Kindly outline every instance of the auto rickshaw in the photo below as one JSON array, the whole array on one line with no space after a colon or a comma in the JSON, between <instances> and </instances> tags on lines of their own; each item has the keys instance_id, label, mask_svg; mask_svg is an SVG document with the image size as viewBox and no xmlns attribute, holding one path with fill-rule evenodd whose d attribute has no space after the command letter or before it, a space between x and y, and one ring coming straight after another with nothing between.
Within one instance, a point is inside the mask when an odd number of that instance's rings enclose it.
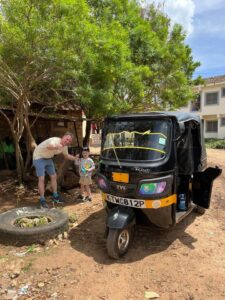
<instances>
[{"instance_id":1,"label":"auto rickshaw","mask_svg":"<svg viewBox=\"0 0 225 300\"><path fill-rule=\"evenodd\" d=\"M110 257L117 259L126 253L131 243L134 231L134 226L140 224L153 224L162 228L169 228L174 226L189 214L195 208L200 213L204 213L205 209L209 209L213 182L223 171L217 167L206 168L207 163L203 135L203 122L199 116L190 113L176 112L151 112L136 114L122 115L105 118L102 134L101 154L96 179L97 184L101 191L103 200L107 213L106 226L107 250Z\"/></svg>"}]
</instances>

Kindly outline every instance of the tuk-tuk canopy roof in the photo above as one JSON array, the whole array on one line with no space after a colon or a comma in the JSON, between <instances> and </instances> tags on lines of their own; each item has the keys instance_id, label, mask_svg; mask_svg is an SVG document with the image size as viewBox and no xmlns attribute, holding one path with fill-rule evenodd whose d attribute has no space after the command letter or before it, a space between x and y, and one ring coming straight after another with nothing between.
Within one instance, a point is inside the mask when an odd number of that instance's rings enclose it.
<instances>
[{"instance_id":1,"label":"tuk-tuk canopy roof","mask_svg":"<svg viewBox=\"0 0 225 300\"><path fill-rule=\"evenodd\" d=\"M190 113L174 111L163 111L161 112L155 112L141 113L129 114L119 115L115 115L111 117L105 118L108 119L115 119L134 118L154 117L169 117L174 118L176 119L178 123L185 122L194 121L198 123L202 122L201 121L200 117L198 115Z\"/></svg>"}]
</instances>

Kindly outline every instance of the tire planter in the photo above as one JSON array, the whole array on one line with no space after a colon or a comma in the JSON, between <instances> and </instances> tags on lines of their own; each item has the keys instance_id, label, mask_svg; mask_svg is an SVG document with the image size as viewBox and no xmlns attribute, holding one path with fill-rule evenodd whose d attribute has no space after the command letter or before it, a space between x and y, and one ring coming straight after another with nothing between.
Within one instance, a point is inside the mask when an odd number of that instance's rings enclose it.
<instances>
[{"instance_id":1,"label":"tire planter","mask_svg":"<svg viewBox=\"0 0 225 300\"><path fill-rule=\"evenodd\" d=\"M34 207L23 207L10 210L4 213L0 214L0 233L1 241L5 242L8 244L28 245L34 243L39 243L49 239L55 237L59 234L67 231L68 227L68 217L66 213L58 209L42 209ZM28 218L31 217L31 218L38 217L47 217L50 222L48 224L36 227L28 228L23 228L16 226L17 221L22 218Z\"/></svg>"}]
</instances>

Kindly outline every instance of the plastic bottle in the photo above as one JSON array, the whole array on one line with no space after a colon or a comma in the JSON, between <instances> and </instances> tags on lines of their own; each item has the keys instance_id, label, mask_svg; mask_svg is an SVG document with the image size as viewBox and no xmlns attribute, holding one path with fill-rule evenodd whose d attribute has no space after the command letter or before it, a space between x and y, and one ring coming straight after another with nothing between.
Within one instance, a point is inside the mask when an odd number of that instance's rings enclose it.
<instances>
[{"instance_id":1,"label":"plastic bottle","mask_svg":"<svg viewBox=\"0 0 225 300\"><path fill-rule=\"evenodd\" d=\"M81 171L83 174L84 175L88 174L87 173L87 170L83 167L82 166Z\"/></svg>"},{"instance_id":2,"label":"plastic bottle","mask_svg":"<svg viewBox=\"0 0 225 300\"><path fill-rule=\"evenodd\" d=\"M185 211L186 209L186 195L184 193L180 193L182 194L179 194L179 210L181 211Z\"/></svg>"}]
</instances>

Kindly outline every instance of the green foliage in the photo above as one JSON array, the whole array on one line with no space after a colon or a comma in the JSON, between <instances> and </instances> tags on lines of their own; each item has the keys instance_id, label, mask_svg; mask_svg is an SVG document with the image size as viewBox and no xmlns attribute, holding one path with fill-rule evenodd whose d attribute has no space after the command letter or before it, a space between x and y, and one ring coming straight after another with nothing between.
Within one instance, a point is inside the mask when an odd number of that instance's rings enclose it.
<instances>
[{"instance_id":1,"label":"green foliage","mask_svg":"<svg viewBox=\"0 0 225 300\"><path fill-rule=\"evenodd\" d=\"M219 149L225 149L225 140L223 139L205 139L205 142L206 148Z\"/></svg>"},{"instance_id":2,"label":"green foliage","mask_svg":"<svg viewBox=\"0 0 225 300\"><path fill-rule=\"evenodd\" d=\"M197 77L197 78L193 80L193 84L196 86L199 85L203 85L205 82L205 80L200 76Z\"/></svg>"},{"instance_id":3,"label":"green foliage","mask_svg":"<svg viewBox=\"0 0 225 300\"><path fill-rule=\"evenodd\" d=\"M29 272L31 269L33 265L33 263L31 259L30 261L26 263L24 267L22 268L23 272Z\"/></svg>"},{"instance_id":4,"label":"green foliage","mask_svg":"<svg viewBox=\"0 0 225 300\"><path fill-rule=\"evenodd\" d=\"M73 87L80 71L82 58L87 56L87 40L91 34L93 26L88 22L89 16L89 11L85 1L75 0L66 0L62 1L54 0L43 1L17 0L10 0L8 1L1 1L2 7L2 12L0 54L2 59L17 75L19 81L26 85L26 88L29 92L30 100L42 100L43 102L50 101L54 96L54 101L63 99L65 94L61 91Z\"/></svg>"},{"instance_id":5,"label":"green foliage","mask_svg":"<svg viewBox=\"0 0 225 300\"><path fill-rule=\"evenodd\" d=\"M70 223L74 223L77 222L78 219L76 213L71 213L69 216L69 221Z\"/></svg>"},{"instance_id":6,"label":"green foliage","mask_svg":"<svg viewBox=\"0 0 225 300\"><path fill-rule=\"evenodd\" d=\"M17 76L18 85L22 84L29 97L30 102L38 100L48 104L68 99L81 106L89 118L100 118L107 114L147 109L173 109L183 105L194 97L192 75L198 64L193 61L191 50L184 42L185 38L181 26L177 25L170 29L170 19L153 6L144 12L144 18L139 2L132 0L59 0L0 0L1 7L0 18L0 54L2 61L8 65ZM3 86L0 99L12 99L12 94Z\"/></svg>"},{"instance_id":7,"label":"green foliage","mask_svg":"<svg viewBox=\"0 0 225 300\"><path fill-rule=\"evenodd\" d=\"M112 95L112 99L116 99L120 105L112 106L117 110L121 111L151 109L172 109L180 107L195 97L193 86L192 75L195 69L199 66L199 62L194 62L191 54L191 50L185 43L185 35L182 31L182 27L177 24L171 28L170 25L170 19L159 10L151 5L148 10L141 13L140 7L136 1L130 1L126 0L120 1L115 0L101 1L89 0L88 3L99 23L103 23L109 26L117 21L127 33L128 44L130 55L129 62L125 65L130 67L125 71L125 77L121 74Z\"/></svg>"}]
</instances>

